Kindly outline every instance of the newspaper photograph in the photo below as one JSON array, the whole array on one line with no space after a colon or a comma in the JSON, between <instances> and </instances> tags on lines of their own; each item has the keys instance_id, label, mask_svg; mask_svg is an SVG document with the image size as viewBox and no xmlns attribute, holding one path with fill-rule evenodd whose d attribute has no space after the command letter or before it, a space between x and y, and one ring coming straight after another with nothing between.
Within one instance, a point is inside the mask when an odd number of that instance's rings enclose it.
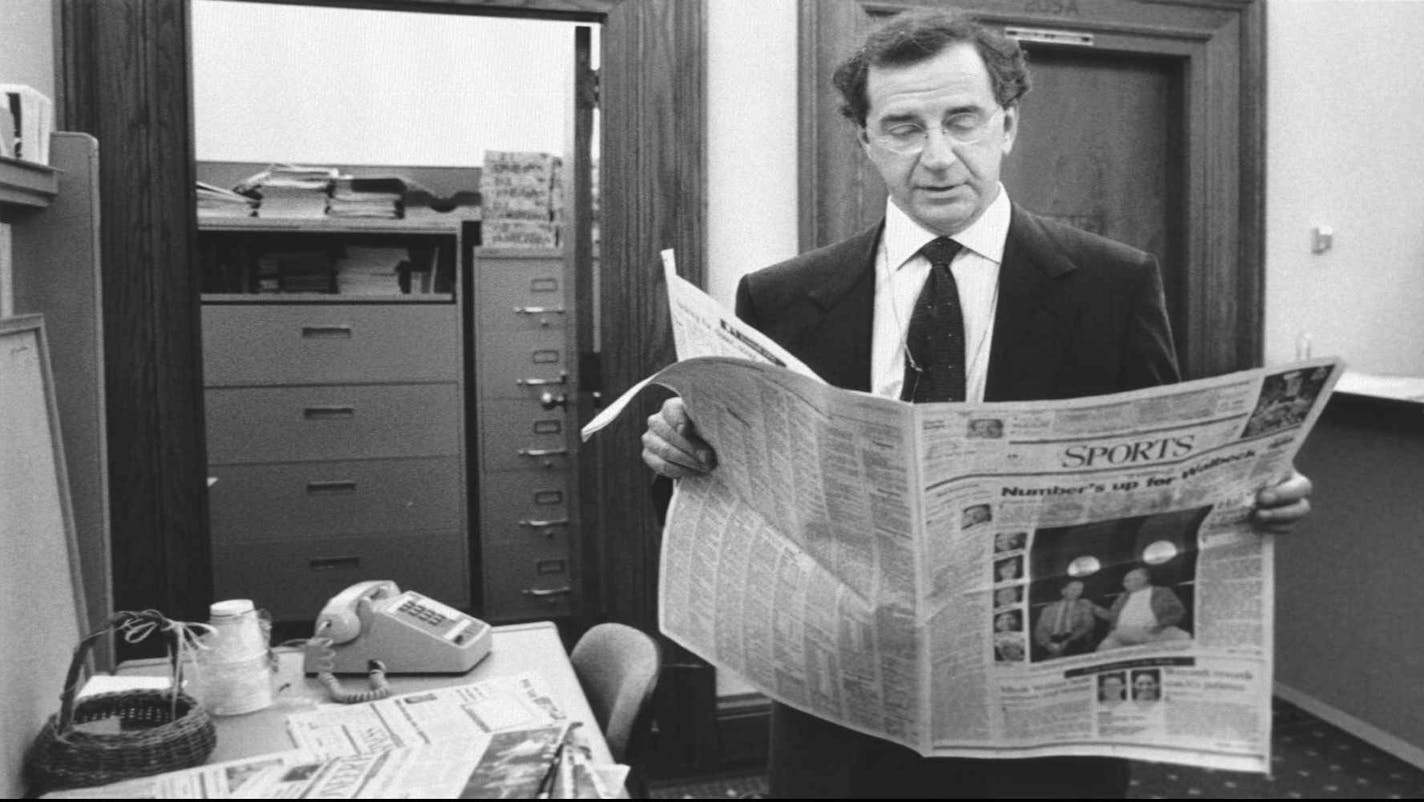
<instances>
[{"instance_id":1,"label":"newspaper photograph","mask_svg":"<svg viewBox=\"0 0 1424 802\"><path fill-rule=\"evenodd\" d=\"M1284 478L1344 367L1338 360L1314 360L1121 394L1048 402L913 404L837 388L769 361L727 354L686 358L648 378L678 393L720 463L711 474L678 481L662 540L659 625L668 637L780 702L853 729L901 743L925 755L1010 758L1062 755L1101 755L1266 773L1270 762L1274 581L1271 537L1254 532L1250 518L1257 490ZM719 338L705 333L694 340L714 352Z\"/></svg>"}]
</instances>

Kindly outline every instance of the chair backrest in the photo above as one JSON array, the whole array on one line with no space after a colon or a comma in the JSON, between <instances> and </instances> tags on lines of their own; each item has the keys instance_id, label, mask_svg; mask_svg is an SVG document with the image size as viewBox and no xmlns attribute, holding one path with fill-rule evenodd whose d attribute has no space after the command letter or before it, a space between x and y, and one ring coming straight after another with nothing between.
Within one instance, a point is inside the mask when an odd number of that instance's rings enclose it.
<instances>
[{"instance_id":1,"label":"chair backrest","mask_svg":"<svg viewBox=\"0 0 1424 802\"><path fill-rule=\"evenodd\" d=\"M636 628L616 623L603 623L590 628L577 642L571 654L573 667L615 760L626 763L628 747L637 726L645 721L642 715L656 688L661 662L660 649L655 639Z\"/></svg>"}]
</instances>

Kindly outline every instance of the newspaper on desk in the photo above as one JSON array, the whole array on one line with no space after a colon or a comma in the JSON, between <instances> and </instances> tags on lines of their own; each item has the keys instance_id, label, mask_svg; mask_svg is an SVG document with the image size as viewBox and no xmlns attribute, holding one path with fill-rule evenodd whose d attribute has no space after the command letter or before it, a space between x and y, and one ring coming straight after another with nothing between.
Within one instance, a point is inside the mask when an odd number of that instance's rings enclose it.
<instances>
[{"instance_id":1,"label":"newspaper on desk","mask_svg":"<svg viewBox=\"0 0 1424 802\"><path fill-rule=\"evenodd\" d=\"M355 705L328 705L288 715L288 731L298 748L95 787L51 792L45 798L461 798L610 798L616 796L627 774L627 767L594 765L577 726L572 726L553 700L541 675L534 672L407 694Z\"/></svg>"},{"instance_id":2,"label":"newspaper on desk","mask_svg":"<svg viewBox=\"0 0 1424 802\"><path fill-rule=\"evenodd\" d=\"M661 553L660 627L670 638L780 702L856 730L903 744L927 756L1012 757L1103 755L1254 772L1269 770L1273 665L1273 540L1254 532L1250 520L1256 491L1283 478L1343 369L1337 360L1316 360L1122 394L1049 402L916 405L832 387L792 365L781 349L731 316L685 281L668 277L680 361L649 378L680 393L700 433L717 451L718 467L705 477L680 480L669 511ZM586 438L608 423L643 382L584 429ZM1077 593L1085 603L1056 604ZM763 348L775 358L750 361Z\"/></svg>"}]
</instances>

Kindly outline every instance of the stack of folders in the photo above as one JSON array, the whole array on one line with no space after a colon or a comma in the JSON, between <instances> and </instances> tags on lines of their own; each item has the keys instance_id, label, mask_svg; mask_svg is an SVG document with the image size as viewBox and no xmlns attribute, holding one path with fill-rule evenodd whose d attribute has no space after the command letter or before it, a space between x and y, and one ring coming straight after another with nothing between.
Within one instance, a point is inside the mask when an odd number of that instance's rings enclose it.
<instances>
[{"instance_id":1,"label":"stack of folders","mask_svg":"<svg viewBox=\"0 0 1424 802\"><path fill-rule=\"evenodd\" d=\"M198 218L249 217L255 214L258 203L257 199L199 181L196 182L197 214Z\"/></svg>"},{"instance_id":2,"label":"stack of folders","mask_svg":"<svg viewBox=\"0 0 1424 802\"><path fill-rule=\"evenodd\" d=\"M328 216L343 218L361 218L394 219L402 216L402 200L407 187L401 178L364 178L341 176L334 181L327 211Z\"/></svg>"}]
</instances>

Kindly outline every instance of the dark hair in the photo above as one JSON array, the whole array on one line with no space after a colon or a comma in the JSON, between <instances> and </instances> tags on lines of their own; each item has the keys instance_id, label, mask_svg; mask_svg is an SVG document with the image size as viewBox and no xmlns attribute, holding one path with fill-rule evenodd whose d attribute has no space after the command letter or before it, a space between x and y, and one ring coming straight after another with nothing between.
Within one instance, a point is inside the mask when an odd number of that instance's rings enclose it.
<instances>
[{"instance_id":1,"label":"dark hair","mask_svg":"<svg viewBox=\"0 0 1424 802\"><path fill-rule=\"evenodd\" d=\"M842 96L841 114L858 125L864 125L869 106L866 90L868 71L871 66L909 66L931 59L951 45L967 41L975 46L987 68L996 102L1005 109L1015 104L1030 90L1030 79L1024 54L1018 43L995 29L987 27L962 12L944 9L916 9L899 13L869 34L860 48L836 68L831 80Z\"/></svg>"}]
</instances>

